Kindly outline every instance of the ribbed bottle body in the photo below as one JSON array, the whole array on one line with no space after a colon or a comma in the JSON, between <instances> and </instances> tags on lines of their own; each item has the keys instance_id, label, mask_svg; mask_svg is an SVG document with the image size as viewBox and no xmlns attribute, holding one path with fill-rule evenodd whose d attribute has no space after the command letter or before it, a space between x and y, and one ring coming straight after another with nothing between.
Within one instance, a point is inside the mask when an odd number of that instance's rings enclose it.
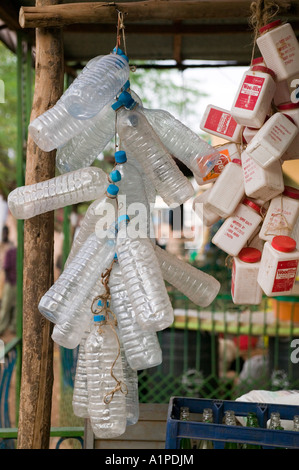
<instances>
[{"instance_id":1,"label":"ribbed bottle body","mask_svg":"<svg viewBox=\"0 0 299 470\"><path fill-rule=\"evenodd\" d=\"M171 155L177 158L185 164L193 173L195 177L201 178L205 176L210 172L217 162L219 158L219 152L190 129L168 112L160 109L151 109L143 108L144 114L151 125Z\"/></svg>"},{"instance_id":2,"label":"ribbed bottle body","mask_svg":"<svg viewBox=\"0 0 299 470\"><path fill-rule=\"evenodd\" d=\"M139 418L139 401L138 382L138 378L137 371L132 369L129 365L127 361L123 347L121 347L121 356L124 378L124 382L127 386L126 405L126 425L133 425L137 423Z\"/></svg>"},{"instance_id":3,"label":"ribbed bottle body","mask_svg":"<svg viewBox=\"0 0 299 470\"><path fill-rule=\"evenodd\" d=\"M92 330L86 341L85 346L86 363L89 405L88 406L88 411L92 428L96 437L101 438L110 438L122 435L125 431L126 427L126 395L120 391L116 391L110 403L104 402L105 398L110 398L110 394L116 386L116 382L111 373L112 365L113 367L113 375L120 381L124 381L121 354L114 363L118 353L119 344L115 335L110 325L101 325L101 334L96 325Z\"/></svg>"},{"instance_id":4,"label":"ribbed bottle body","mask_svg":"<svg viewBox=\"0 0 299 470\"><path fill-rule=\"evenodd\" d=\"M134 370L142 370L159 365L162 361L162 353L156 332L149 332L141 328L138 322L127 293L123 280L123 276L118 263L113 266L109 284L111 295L111 308L117 318L119 335L121 340L128 365Z\"/></svg>"},{"instance_id":5,"label":"ribbed bottle body","mask_svg":"<svg viewBox=\"0 0 299 470\"><path fill-rule=\"evenodd\" d=\"M168 327L172 324L174 318L173 311L155 252L155 250L150 241L146 236L134 239L129 237L130 223L127 228L124 224L119 230L116 247L117 256L126 289L138 322L140 326L148 331L157 331L162 330Z\"/></svg>"},{"instance_id":6,"label":"ribbed bottle body","mask_svg":"<svg viewBox=\"0 0 299 470\"><path fill-rule=\"evenodd\" d=\"M119 92L129 77L130 70L128 60L122 55L112 53L102 57L99 61L94 63L92 67L80 74L72 84L71 88L64 101L67 111L75 118L82 120L91 118L100 112L103 107L113 99Z\"/></svg>"},{"instance_id":7,"label":"ribbed bottle body","mask_svg":"<svg viewBox=\"0 0 299 470\"><path fill-rule=\"evenodd\" d=\"M168 205L175 204L181 204L186 201L193 195L194 191L192 185L179 169L173 159L152 128L143 113L141 108L130 110L123 108L117 111L117 127L118 133L123 145L124 150L139 162L144 172L151 181L157 192Z\"/></svg>"},{"instance_id":8,"label":"ribbed bottle body","mask_svg":"<svg viewBox=\"0 0 299 470\"><path fill-rule=\"evenodd\" d=\"M57 150L56 157L56 166L61 173L77 170L77 169L90 166L104 149L112 139L115 133L115 112L111 107L111 103L108 103L96 116L89 120L89 124L79 133L73 137L64 145Z\"/></svg>"},{"instance_id":9,"label":"ribbed bottle body","mask_svg":"<svg viewBox=\"0 0 299 470\"><path fill-rule=\"evenodd\" d=\"M85 342L91 330L87 329L82 337L79 347L77 359L72 401L72 406L74 414L79 417L85 418L89 418L88 411L88 399L87 376L86 366L85 349Z\"/></svg>"},{"instance_id":10,"label":"ribbed bottle body","mask_svg":"<svg viewBox=\"0 0 299 470\"><path fill-rule=\"evenodd\" d=\"M18 219L27 219L46 212L82 202L96 199L103 195L107 186L107 174L100 168L91 167L81 169L64 175L60 175L51 179L30 185L19 187L12 191L8 197L8 205L12 215Z\"/></svg>"},{"instance_id":11,"label":"ribbed bottle body","mask_svg":"<svg viewBox=\"0 0 299 470\"><path fill-rule=\"evenodd\" d=\"M117 202L115 198L104 196L92 202L89 206L82 221L78 232L72 244L70 252L64 266L67 267L90 236L99 230L98 237L99 243L104 243L105 239L105 230L106 225L109 227L117 217ZM100 223L103 225L103 236L100 237L102 231Z\"/></svg>"},{"instance_id":12,"label":"ribbed bottle body","mask_svg":"<svg viewBox=\"0 0 299 470\"><path fill-rule=\"evenodd\" d=\"M210 305L217 295L220 288L220 283L212 276L205 273L181 260L157 246L156 245L155 249L162 273L164 279L169 283L175 287L193 302L197 305L204 307Z\"/></svg>"}]
</instances>

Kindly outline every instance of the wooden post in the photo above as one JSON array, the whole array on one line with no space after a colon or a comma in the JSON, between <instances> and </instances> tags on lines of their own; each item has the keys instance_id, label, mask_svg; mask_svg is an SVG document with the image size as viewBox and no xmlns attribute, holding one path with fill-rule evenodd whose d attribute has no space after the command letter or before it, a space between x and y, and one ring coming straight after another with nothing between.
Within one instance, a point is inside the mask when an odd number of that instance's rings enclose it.
<instances>
[{"instance_id":1,"label":"wooden post","mask_svg":"<svg viewBox=\"0 0 299 470\"><path fill-rule=\"evenodd\" d=\"M38 309L38 304L41 298L53 283L54 220L54 213L51 212L26 220L24 224L24 258L23 281L23 345L21 389L19 418L18 449L45 449L49 447L50 425L53 377L53 341L51 340L52 324L43 318ZM61 29L47 29L37 28L36 33L36 68L35 89L31 117L31 121L56 103L63 91L63 78L64 66L62 33ZM25 184L31 184L51 178L55 176L55 151L49 153L41 151L29 136L27 150ZM36 6L40 7L51 4L55 4L57 0L36 0Z\"/></svg>"}]
</instances>

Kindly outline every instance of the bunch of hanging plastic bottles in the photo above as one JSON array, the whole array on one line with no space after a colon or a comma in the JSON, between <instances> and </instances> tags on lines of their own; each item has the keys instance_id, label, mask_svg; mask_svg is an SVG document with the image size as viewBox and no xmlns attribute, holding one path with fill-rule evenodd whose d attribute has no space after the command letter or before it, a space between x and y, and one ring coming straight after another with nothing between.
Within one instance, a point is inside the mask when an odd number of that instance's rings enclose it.
<instances>
[{"instance_id":1,"label":"bunch of hanging plastic bottles","mask_svg":"<svg viewBox=\"0 0 299 470\"><path fill-rule=\"evenodd\" d=\"M86 201L91 202L74 240L63 271L57 280L39 301L39 309L42 315L55 324L52 337L57 344L66 348L79 348L73 396L73 409L76 416L89 418L95 435L100 438L116 437L124 433L127 426L138 422L138 371L160 365L163 357L156 332L170 327L174 319L173 309L166 289L165 280L201 307L206 307L214 300L221 286L217 280L157 246L152 235L150 209L158 193L168 205L175 203L180 205L193 196L193 186L178 167L173 158L179 158L197 177L202 177L210 171L218 160L218 152L165 110L144 109L140 99L129 87L129 60L119 48L110 54L92 59L62 96L56 105L30 123L29 131L36 144L44 151L57 150L56 164L61 174L50 180L17 188L10 193L8 200L10 210L16 218L27 219L42 213ZM91 164L118 132L122 150L115 152L115 166L109 175Z\"/></svg>"}]
</instances>

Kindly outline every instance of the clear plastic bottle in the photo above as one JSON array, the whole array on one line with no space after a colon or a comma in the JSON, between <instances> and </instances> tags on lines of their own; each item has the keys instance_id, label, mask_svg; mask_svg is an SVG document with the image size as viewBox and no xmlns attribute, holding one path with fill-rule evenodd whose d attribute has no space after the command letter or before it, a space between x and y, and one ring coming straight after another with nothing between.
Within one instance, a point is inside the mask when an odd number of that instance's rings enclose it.
<instances>
[{"instance_id":1,"label":"clear plastic bottle","mask_svg":"<svg viewBox=\"0 0 299 470\"><path fill-rule=\"evenodd\" d=\"M121 356L123 371L124 379L124 383L126 384L128 392L126 396L126 425L133 425L137 423L139 418L139 401L138 380L138 376L137 371L132 369L129 365L126 358L125 353L121 346Z\"/></svg>"},{"instance_id":2,"label":"clear plastic bottle","mask_svg":"<svg viewBox=\"0 0 299 470\"><path fill-rule=\"evenodd\" d=\"M206 176L213 168L218 161L220 156L218 150L213 147L207 142L202 139L198 135L168 112L161 109L149 109L143 108L144 114L154 130L171 155L177 158L193 172L195 179L200 179Z\"/></svg>"},{"instance_id":3,"label":"clear plastic bottle","mask_svg":"<svg viewBox=\"0 0 299 470\"><path fill-rule=\"evenodd\" d=\"M128 296L123 280L123 275L117 262L113 267L109 284L111 295L111 308L117 317L119 334L129 366L134 370L141 370L157 366L162 363L162 353L156 332L149 332L141 328L137 320Z\"/></svg>"},{"instance_id":4,"label":"clear plastic bottle","mask_svg":"<svg viewBox=\"0 0 299 470\"><path fill-rule=\"evenodd\" d=\"M8 206L13 216L18 219L27 219L46 212L82 202L96 199L104 194L107 186L107 174L100 168L91 167L81 169L67 174L58 176L41 182L16 188L8 195Z\"/></svg>"},{"instance_id":5,"label":"clear plastic bottle","mask_svg":"<svg viewBox=\"0 0 299 470\"><path fill-rule=\"evenodd\" d=\"M29 125L28 130L34 141L43 151L50 151L63 145L76 135L82 132L83 128L89 125L91 121L81 121L71 116L66 109L64 103L65 98L70 91L72 84L63 94L54 106L33 120ZM95 66L102 56L97 56L89 61L82 72Z\"/></svg>"},{"instance_id":6,"label":"clear plastic bottle","mask_svg":"<svg viewBox=\"0 0 299 470\"><path fill-rule=\"evenodd\" d=\"M126 389L124 383L124 377L121 356L119 353L119 344L117 336L109 324L101 324L103 317L102 315L95 315L94 320L94 324L89 335L86 340L85 348L88 394L89 403L88 410L91 426L96 437L101 438L112 438L122 435L126 429L127 414L126 409ZM122 389L117 391L111 398L111 393L115 388L116 382L111 373L111 372L121 384Z\"/></svg>"},{"instance_id":7,"label":"clear plastic bottle","mask_svg":"<svg viewBox=\"0 0 299 470\"><path fill-rule=\"evenodd\" d=\"M152 225L150 207L145 189L143 183L143 179L142 175L136 167L127 160L126 152L122 151L117 151L115 154L115 170L120 172L121 179L118 185L119 189L118 197L119 205L119 215L128 214L131 220L133 220L136 225L136 230L147 234L148 238L152 238L153 229Z\"/></svg>"},{"instance_id":8,"label":"clear plastic bottle","mask_svg":"<svg viewBox=\"0 0 299 470\"><path fill-rule=\"evenodd\" d=\"M141 327L148 331L157 331L162 330L170 326L174 319L174 315L172 307L165 285L155 250L150 241L145 235L138 238L134 238L130 236L131 228L127 218L119 220L119 230L117 240L117 246L116 250L119 264L123 276L123 280L137 320Z\"/></svg>"},{"instance_id":9,"label":"clear plastic bottle","mask_svg":"<svg viewBox=\"0 0 299 470\"><path fill-rule=\"evenodd\" d=\"M98 279L100 280L101 273L109 267L113 260L115 252L115 239L109 238L103 245L96 235L92 234L86 241L74 258L52 286L44 295L41 299L38 307L43 316L52 322L63 324L76 313L76 308L82 304L95 284Z\"/></svg>"},{"instance_id":10,"label":"clear plastic bottle","mask_svg":"<svg viewBox=\"0 0 299 470\"><path fill-rule=\"evenodd\" d=\"M105 238L104 230L103 232L103 236L100 237L102 229L97 222L102 221L103 229L106 223L108 227L117 219L118 210L116 197L120 188L114 184L110 184L107 189L105 194L100 198L97 199L90 204L81 223L80 228L72 244L70 252L64 266L65 269L84 244L90 235L96 232L96 226L100 233L97 233L99 240L104 242ZM110 176L115 182L115 178L110 174Z\"/></svg>"},{"instance_id":11,"label":"clear plastic bottle","mask_svg":"<svg viewBox=\"0 0 299 470\"><path fill-rule=\"evenodd\" d=\"M204 307L210 305L217 295L220 289L220 283L212 276L207 274L183 261L180 260L175 256L156 246L155 249L158 261L159 261L163 277L166 281L175 287L193 302L197 305Z\"/></svg>"},{"instance_id":12,"label":"clear plastic bottle","mask_svg":"<svg viewBox=\"0 0 299 470\"><path fill-rule=\"evenodd\" d=\"M154 186L157 192L168 205L175 204L181 205L191 197L194 193L193 187L190 181L184 176L167 150L147 120L142 110L128 92L124 92L120 95L118 103L113 107L117 113L117 130L122 143L123 149L140 163L144 172L148 177Z\"/></svg>"},{"instance_id":13,"label":"clear plastic bottle","mask_svg":"<svg viewBox=\"0 0 299 470\"><path fill-rule=\"evenodd\" d=\"M87 377L86 367L85 350L85 343L88 336L90 332L90 329L87 329L84 334L81 340L79 347L76 366L76 372L75 376L73 394L72 401L72 405L73 411L75 416L83 418L88 418L88 400Z\"/></svg>"},{"instance_id":14,"label":"clear plastic bottle","mask_svg":"<svg viewBox=\"0 0 299 470\"><path fill-rule=\"evenodd\" d=\"M89 119L99 113L103 107L113 99L121 90L124 85L128 80L130 71L128 57L119 49L114 49L113 53L103 56L89 68L79 75L72 84L64 100L65 106L70 115L81 120Z\"/></svg>"}]
</instances>

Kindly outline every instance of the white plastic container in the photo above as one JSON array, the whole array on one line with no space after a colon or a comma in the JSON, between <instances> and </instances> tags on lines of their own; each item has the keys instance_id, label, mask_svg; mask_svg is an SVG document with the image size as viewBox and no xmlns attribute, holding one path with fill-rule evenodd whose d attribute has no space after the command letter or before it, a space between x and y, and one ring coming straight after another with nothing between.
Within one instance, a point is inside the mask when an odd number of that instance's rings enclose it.
<instances>
[{"instance_id":1,"label":"white plastic container","mask_svg":"<svg viewBox=\"0 0 299 470\"><path fill-rule=\"evenodd\" d=\"M243 143L248 145L259 130L260 129L256 128L247 126L245 127L244 128L242 136L243 142ZM264 122L265 122L269 119L270 115L267 115Z\"/></svg>"},{"instance_id":2,"label":"white plastic container","mask_svg":"<svg viewBox=\"0 0 299 470\"><path fill-rule=\"evenodd\" d=\"M243 175L240 159L234 159L233 161L228 163L214 184L205 203L207 208L217 213L220 217L225 218L232 214L244 196L245 194Z\"/></svg>"},{"instance_id":3,"label":"white plastic container","mask_svg":"<svg viewBox=\"0 0 299 470\"><path fill-rule=\"evenodd\" d=\"M206 202L212 189L213 188L209 188L201 193L201 194L194 199L192 205L193 209L198 216L202 219L203 224L205 227L209 227L216 223L221 218L218 214L208 207L207 208Z\"/></svg>"},{"instance_id":4,"label":"white plastic container","mask_svg":"<svg viewBox=\"0 0 299 470\"><path fill-rule=\"evenodd\" d=\"M231 142L220 146L216 148L220 155L220 156L216 164L210 172L204 177L200 178L195 175L196 182L200 185L205 185L215 181L224 169L225 165L234 159L240 159L240 152L238 146L234 143Z\"/></svg>"},{"instance_id":5,"label":"white plastic container","mask_svg":"<svg viewBox=\"0 0 299 470\"><path fill-rule=\"evenodd\" d=\"M298 133L298 128L292 119L292 118L279 112L277 112L269 118L259 130L248 145L246 151L250 157L254 159L256 163L265 168L275 161L280 159Z\"/></svg>"},{"instance_id":6,"label":"white plastic container","mask_svg":"<svg viewBox=\"0 0 299 470\"><path fill-rule=\"evenodd\" d=\"M281 235L290 236L299 216L299 190L293 187L285 186L284 192L272 199L261 228L260 235L259 233L260 238L266 241L271 241L274 236Z\"/></svg>"},{"instance_id":7,"label":"white plastic container","mask_svg":"<svg viewBox=\"0 0 299 470\"><path fill-rule=\"evenodd\" d=\"M260 199L264 201L268 201L284 191L284 183L282 170L280 162L276 161L265 169L260 166L249 156L245 150L241 156L244 181L245 192L247 196L256 199Z\"/></svg>"},{"instance_id":8,"label":"white plastic container","mask_svg":"<svg viewBox=\"0 0 299 470\"><path fill-rule=\"evenodd\" d=\"M258 276L258 282L267 296L284 295L291 293L296 278L299 256L299 252L296 248L296 244L295 240L287 236L275 236L271 242L266 242L264 246Z\"/></svg>"},{"instance_id":9,"label":"white plastic container","mask_svg":"<svg viewBox=\"0 0 299 470\"><path fill-rule=\"evenodd\" d=\"M294 103L289 101L282 104L277 107L278 111L283 113L288 116L292 118L294 122L299 129L299 103ZM282 160L291 160L299 158L299 131L293 140L290 145L282 156Z\"/></svg>"},{"instance_id":10,"label":"white plastic container","mask_svg":"<svg viewBox=\"0 0 299 470\"><path fill-rule=\"evenodd\" d=\"M271 106L271 102L273 98L276 89L275 74L271 69L260 65L254 66L244 74L237 92L231 109L231 113L234 118L240 125L260 128L263 124Z\"/></svg>"},{"instance_id":11,"label":"white plastic container","mask_svg":"<svg viewBox=\"0 0 299 470\"><path fill-rule=\"evenodd\" d=\"M208 105L205 111L202 119L200 125L200 129L206 132L236 143L240 143L242 138L242 126L236 122L229 111L212 105Z\"/></svg>"},{"instance_id":12,"label":"white plastic container","mask_svg":"<svg viewBox=\"0 0 299 470\"><path fill-rule=\"evenodd\" d=\"M276 20L262 27L259 31L260 35L257 39L257 44L267 66L274 71L277 77L277 81L281 81L299 73L299 47L297 39L292 27L289 23L282 24L281 20Z\"/></svg>"},{"instance_id":13,"label":"white plastic container","mask_svg":"<svg viewBox=\"0 0 299 470\"><path fill-rule=\"evenodd\" d=\"M262 221L262 218L260 214L260 207L252 201L246 198L238 206L233 215L227 218L213 237L212 242L222 250L232 256L237 256Z\"/></svg>"},{"instance_id":14,"label":"white plastic container","mask_svg":"<svg viewBox=\"0 0 299 470\"><path fill-rule=\"evenodd\" d=\"M232 299L234 304L243 304L258 305L261 303L263 291L257 281L258 274L260 266L261 251L255 248L249 247L245 247L240 252L238 256L233 258L231 289Z\"/></svg>"}]
</instances>

